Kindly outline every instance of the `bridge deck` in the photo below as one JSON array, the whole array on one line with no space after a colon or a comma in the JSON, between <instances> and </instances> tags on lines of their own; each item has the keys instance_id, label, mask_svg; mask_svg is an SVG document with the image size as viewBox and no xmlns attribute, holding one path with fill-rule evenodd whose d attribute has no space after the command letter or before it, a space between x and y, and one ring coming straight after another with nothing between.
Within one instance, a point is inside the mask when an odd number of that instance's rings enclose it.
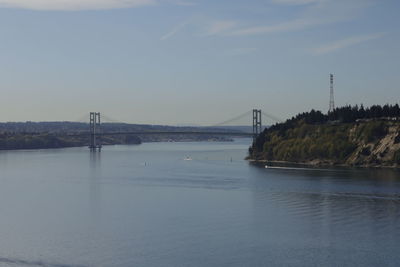
<instances>
[{"instance_id":1,"label":"bridge deck","mask_svg":"<svg viewBox=\"0 0 400 267\"><path fill-rule=\"evenodd\" d=\"M250 137L254 135L252 133L238 132L213 132L191 131L135 131L133 132L103 132L97 133L95 134L99 136L116 135L214 135L233 136L237 136ZM70 134L66 134L69 136L86 136L90 135L90 132L84 132L86 133Z\"/></svg>"}]
</instances>

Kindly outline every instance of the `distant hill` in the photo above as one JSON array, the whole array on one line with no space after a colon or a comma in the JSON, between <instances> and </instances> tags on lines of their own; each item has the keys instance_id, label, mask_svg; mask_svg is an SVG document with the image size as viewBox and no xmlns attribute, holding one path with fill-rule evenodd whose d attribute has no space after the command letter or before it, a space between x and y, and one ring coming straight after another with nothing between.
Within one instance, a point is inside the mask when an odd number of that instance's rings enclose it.
<instances>
[{"instance_id":1,"label":"distant hill","mask_svg":"<svg viewBox=\"0 0 400 267\"><path fill-rule=\"evenodd\" d=\"M284 162L318 165L341 165L346 166L379 167L384 166L400 167L400 119L400 109L396 106L387 106L386 116L379 112L360 113L358 107L346 107L335 110L336 114L323 114L317 110L300 114L284 123L277 124L267 129L257 137L249 151L249 159L261 161ZM374 106L373 110L383 110L383 107ZM363 108L364 112L372 110ZM365 114L361 118L359 114ZM351 114L351 110L356 111ZM342 115L347 113L347 117Z\"/></svg>"},{"instance_id":2,"label":"distant hill","mask_svg":"<svg viewBox=\"0 0 400 267\"><path fill-rule=\"evenodd\" d=\"M9 122L5 123L0 123L0 150L58 148L80 146L89 146L89 136L71 136L71 135L89 132L89 125L86 123L72 122ZM204 134L192 135L167 134L137 135L128 134L124 135L109 135L100 137L102 145L125 144L139 144L143 142L151 142L172 141L176 142L189 141L232 141L229 137ZM186 131L234 131L229 129L215 128L193 127L179 127L156 125L147 125L116 123L103 123L100 130L105 133L122 132L159 131L169 131L173 132Z\"/></svg>"},{"instance_id":3,"label":"distant hill","mask_svg":"<svg viewBox=\"0 0 400 267\"><path fill-rule=\"evenodd\" d=\"M89 132L89 124L87 123L62 121L48 122L34 122L28 121L26 122L6 122L0 123L0 132L30 133L71 133ZM142 131L212 131L220 130L218 131L251 131L251 127L243 126L229 126L205 127L183 126L171 126L161 125L139 124L117 123L101 123L101 130L104 132L112 132L125 131L129 132Z\"/></svg>"}]
</instances>

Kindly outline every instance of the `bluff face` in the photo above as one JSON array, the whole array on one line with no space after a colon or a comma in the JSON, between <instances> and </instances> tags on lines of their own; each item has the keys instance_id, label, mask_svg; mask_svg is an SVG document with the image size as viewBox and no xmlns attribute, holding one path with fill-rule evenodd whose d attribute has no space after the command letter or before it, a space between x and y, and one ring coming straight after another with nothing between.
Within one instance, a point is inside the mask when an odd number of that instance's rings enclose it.
<instances>
[{"instance_id":1,"label":"bluff face","mask_svg":"<svg viewBox=\"0 0 400 267\"><path fill-rule=\"evenodd\" d=\"M381 119L360 119L354 122L339 122L307 123L306 119L295 120L288 124L283 124L264 130L257 138L249 150L249 159L261 161L282 162L298 163L316 165L360 166L361 167L400 167L400 122L393 118Z\"/></svg>"}]
</instances>

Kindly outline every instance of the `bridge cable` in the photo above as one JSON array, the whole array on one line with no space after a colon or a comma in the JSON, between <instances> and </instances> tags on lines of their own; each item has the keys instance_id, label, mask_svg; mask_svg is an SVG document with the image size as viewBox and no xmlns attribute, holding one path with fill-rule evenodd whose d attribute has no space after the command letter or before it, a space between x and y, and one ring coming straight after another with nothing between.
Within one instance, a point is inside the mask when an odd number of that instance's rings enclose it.
<instances>
[{"instance_id":1,"label":"bridge cable","mask_svg":"<svg viewBox=\"0 0 400 267\"><path fill-rule=\"evenodd\" d=\"M86 115L83 115L77 119L70 121L72 122L87 123L89 123L89 114L84 114Z\"/></svg>"},{"instance_id":2,"label":"bridge cable","mask_svg":"<svg viewBox=\"0 0 400 267\"><path fill-rule=\"evenodd\" d=\"M105 116L102 112L101 116L102 122L109 123L127 124L128 123L122 122L120 121L112 118L106 115Z\"/></svg>"},{"instance_id":3,"label":"bridge cable","mask_svg":"<svg viewBox=\"0 0 400 267\"><path fill-rule=\"evenodd\" d=\"M245 116L249 116L250 115L252 111L248 111L235 117L225 121L209 126L207 127L214 127L223 126L230 123L234 121L236 121L245 117Z\"/></svg>"},{"instance_id":4,"label":"bridge cable","mask_svg":"<svg viewBox=\"0 0 400 267\"><path fill-rule=\"evenodd\" d=\"M266 113L262 111L262 115L263 115L268 118L274 121L274 122L278 122L279 123L283 122L283 120L273 115Z\"/></svg>"}]
</instances>

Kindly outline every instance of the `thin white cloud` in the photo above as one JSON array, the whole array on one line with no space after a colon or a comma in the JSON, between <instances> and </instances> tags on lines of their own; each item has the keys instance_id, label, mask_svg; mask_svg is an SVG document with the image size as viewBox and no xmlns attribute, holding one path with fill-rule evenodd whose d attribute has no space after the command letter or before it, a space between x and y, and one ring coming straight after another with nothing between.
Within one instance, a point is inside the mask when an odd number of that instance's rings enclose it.
<instances>
[{"instance_id":1,"label":"thin white cloud","mask_svg":"<svg viewBox=\"0 0 400 267\"><path fill-rule=\"evenodd\" d=\"M206 35L216 35L225 33L229 30L230 30L238 24L234 21L214 21L208 25L208 27L206 31Z\"/></svg>"},{"instance_id":2,"label":"thin white cloud","mask_svg":"<svg viewBox=\"0 0 400 267\"><path fill-rule=\"evenodd\" d=\"M0 7L13 8L19 8L39 10L80 10L103 9L129 8L142 6L153 5L157 4L157 0L0 0Z\"/></svg>"},{"instance_id":3,"label":"thin white cloud","mask_svg":"<svg viewBox=\"0 0 400 267\"><path fill-rule=\"evenodd\" d=\"M325 22L321 20L303 19L298 19L296 20L290 21L278 24L273 25L261 26L250 27L236 30L230 33L230 35L240 36L249 35L267 34L270 33L282 32L300 30L306 29L306 28L324 23Z\"/></svg>"},{"instance_id":4,"label":"thin white cloud","mask_svg":"<svg viewBox=\"0 0 400 267\"><path fill-rule=\"evenodd\" d=\"M317 3L322 1L320 0L272 0L271 2L278 4L289 5L303 5Z\"/></svg>"},{"instance_id":5,"label":"thin white cloud","mask_svg":"<svg viewBox=\"0 0 400 267\"><path fill-rule=\"evenodd\" d=\"M168 39L174 36L175 35L185 27L188 23L189 22L185 22L183 23L182 23L176 26L170 31L161 37L160 40L163 41Z\"/></svg>"},{"instance_id":6,"label":"thin white cloud","mask_svg":"<svg viewBox=\"0 0 400 267\"><path fill-rule=\"evenodd\" d=\"M365 42L376 39L380 38L385 34L383 33L374 33L374 34L355 36L341 40L336 41L332 43L324 45L314 49L312 52L316 55L328 54L329 53L345 48Z\"/></svg>"},{"instance_id":7,"label":"thin white cloud","mask_svg":"<svg viewBox=\"0 0 400 267\"><path fill-rule=\"evenodd\" d=\"M251 26L244 28L239 28L231 32L230 35L240 36L255 35L305 30L311 28L323 25L332 24L356 19L365 8L369 7L376 2L373 0L270 0L276 4L297 5L303 5L308 4L297 18L290 19L286 21L268 25L263 25Z\"/></svg>"},{"instance_id":8,"label":"thin white cloud","mask_svg":"<svg viewBox=\"0 0 400 267\"><path fill-rule=\"evenodd\" d=\"M196 2L181 0L178 0L171 2L176 5L183 6L196 6L197 4Z\"/></svg>"}]
</instances>

